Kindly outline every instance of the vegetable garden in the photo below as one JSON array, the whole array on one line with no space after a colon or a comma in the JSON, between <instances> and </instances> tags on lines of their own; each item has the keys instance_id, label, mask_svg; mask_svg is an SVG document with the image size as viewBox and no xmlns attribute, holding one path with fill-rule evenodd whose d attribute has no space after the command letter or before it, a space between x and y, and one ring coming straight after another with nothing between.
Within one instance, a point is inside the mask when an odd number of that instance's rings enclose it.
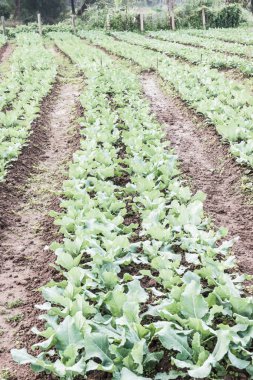
<instances>
[{"instance_id":1,"label":"vegetable garden","mask_svg":"<svg viewBox=\"0 0 253 380\"><path fill-rule=\"evenodd\" d=\"M46 127L48 112L61 112L71 97L71 85L78 83L78 94L75 106L70 106L78 136L78 142L66 156L73 154L72 160L65 161L59 169L62 173L54 192L55 172L48 178L47 171L51 164L57 166L57 156L66 152L52 149L47 153L47 146L57 146L57 135L51 131L42 158L35 158L37 166L46 159L40 178L28 167L17 203L20 212L37 210L32 233L27 223L29 254L40 256L41 266L33 267L24 275L37 277L36 287L28 286L24 292L22 279L14 282L13 295L8 294L7 306L19 291L25 302L15 306L21 310L26 321L23 335L22 322L15 320L15 332L8 347L0 358L3 379L103 379L126 380L213 379L253 379L253 311L251 275L253 271L252 260L245 271L243 253L252 259L251 234L253 226L252 193L253 139L252 126L253 118L252 75L253 42L248 30L218 30L179 32L163 31L141 34L130 32L77 31L76 35L69 32L49 32L43 37L33 33L20 33L10 41L0 40L0 50L11 44L14 50L8 59L2 59L0 66L0 192L8 195L3 200L7 212L12 203L8 199L10 176L17 171L36 129ZM226 167L205 169L214 192L216 184L215 170L222 183L224 177L237 203L241 202L242 215L247 215L243 229L248 243L248 252L238 253L245 235L240 236L238 215L232 212L224 225L220 225L219 212L206 209L206 200L211 193L204 194L181 167L187 164L187 148L183 159L177 149L181 142L170 142L170 127L179 128L174 120L161 121L153 109L152 101L145 96L142 75L151 76L163 93L169 108L176 103L177 111L183 118L183 109L192 116L192 122L202 124L201 133L206 141L210 129L217 138L223 161L229 160L233 173L226 173ZM22 224L22 218L13 222L14 214L1 226L3 251L9 266L13 253L9 248L8 224ZM72 119L64 113L57 128L61 129L61 122L73 128ZM58 100L62 86L68 86L65 105ZM29 295L39 288L40 294L34 303L29 303ZM40 272L51 263L52 270L40 279ZM226 203L231 195L214 193ZM3 269L0 273L0 285L4 284L6 274ZM31 343L21 337L32 330ZM49 239L44 236L52 227L55 231ZM71 134L67 143L59 148L73 144ZM41 187L48 181L45 195ZM210 157L202 148L207 161Z\"/></svg>"}]
</instances>

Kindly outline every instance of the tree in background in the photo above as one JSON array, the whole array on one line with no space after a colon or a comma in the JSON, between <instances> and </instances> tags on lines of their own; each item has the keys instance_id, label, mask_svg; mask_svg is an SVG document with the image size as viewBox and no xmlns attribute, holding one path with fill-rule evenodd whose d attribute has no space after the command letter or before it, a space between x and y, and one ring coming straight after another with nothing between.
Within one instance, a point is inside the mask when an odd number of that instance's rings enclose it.
<instances>
[{"instance_id":1,"label":"tree in background","mask_svg":"<svg viewBox=\"0 0 253 380\"><path fill-rule=\"evenodd\" d=\"M98 1L96 0L85 0L82 5L79 9L77 13L78 15L82 15L88 8L90 6L96 3Z\"/></svg>"},{"instance_id":2,"label":"tree in background","mask_svg":"<svg viewBox=\"0 0 253 380\"><path fill-rule=\"evenodd\" d=\"M15 0L14 4L15 4L14 18L18 20L20 19L21 9L21 0Z\"/></svg>"},{"instance_id":3,"label":"tree in background","mask_svg":"<svg viewBox=\"0 0 253 380\"><path fill-rule=\"evenodd\" d=\"M44 22L48 23L52 23L59 19L63 16L67 8L67 4L66 0L21 0L21 15L22 20L27 21L33 21L36 17L37 12L41 13L42 18Z\"/></svg>"},{"instance_id":4,"label":"tree in background","mask_svg":"<svg viewBox=\"0 0 253 380\"><path fill-rule=\"evenodd\" d=\"M23 22L35 21L37 17L37 12L41 13L43 21L48 23L52 23L60 19L65 13L67 9L68 1L66 0L0 0L0 15L4 15L7 19L11 14L14 19L25 21Z\"/></svg>"},{"instance_id":5,"label":"tree in background","mask_svg":"<svg viewBox=\"0 0 253 380\"><path fill-rule=\"evenodd\" d=\"M11 2L7 0L1 0L0 3L0 14L1 16L5 16L5 18L9 18L12 12L13 7L12 6Z\"/></svg>"},{"instance_id":6,"label":"tree in background","mask_svg":"<svg viewBox=\"0 0 253 380\"><path fill-rule=\"evenodd\" d=\"M72 14L75 15L76 14L75 7L75 0L71 0L71 4Z\"/></svg>"},{"instance_id":7,"label":"tree in background","mask_svg":"<svg viewBox=\"0 0 253 380\"><path fill-rule=\"evenodd\" d=\"M169 16L169 21L171 29L174 29L173 20L172 15L174 11L175 1L176 0L167 0L167 4Z\"/></svg>"}]
</instances>

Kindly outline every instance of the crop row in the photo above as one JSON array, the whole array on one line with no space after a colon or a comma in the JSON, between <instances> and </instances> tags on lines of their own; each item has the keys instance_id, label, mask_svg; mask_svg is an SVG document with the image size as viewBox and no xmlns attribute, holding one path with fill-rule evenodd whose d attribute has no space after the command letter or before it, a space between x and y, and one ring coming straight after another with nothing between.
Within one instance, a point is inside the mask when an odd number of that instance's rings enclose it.
<instances>
[{"instance_id":1,"label":"crop row","mask_svg":"<svg viewBox=\"0 0 253 380\"><path fill-rule=\"evenodd\" d=\"M251 61L236 55L227 55L223 53L215 52L204 48L191 46L186 46L182 44L176 42L166 41L162 41L155 39L151 39L141 35L135 33L129 32L120 32L112 34L118 38L128 42L132 43L170 55L187 61L191 63L196 64L206 65L212 68L221 68L236 69L242 73L247 76L253 76L253 65Z\"/></svg>"},{"instance_id":2,"label":"crop row","mask_svg":"<svg viewBox=\"0 0 253 380\"><path fill-rule=\"evenodd\" d=\"M216 128L219 134L230 143L230 150L240 163L245 163L252 167L253 162L252 109L252 95L243 85L227 79L224 75L216 70L201 66L195 67L187 64L181 63L174 59L157 52L139 46L135 46L123 41L118 41L111 37L101 32L79 32L81 36L117 55L138 64L144 70L155 70L165 82L169 83L187 103L199 113L203 114Z\"/></svg>"},{"instance_id":3,"label":"crop row","mask_svg":"<svg viewBox=\"0 0 253 380\"><path fill-rule=\"evenodd\" d=\"M245 46L239 43L233 42L228 42L217 39L218 38L210 39L206 38L200 35L192 35L187 32L183 31L174 32L168 31L160 31L156 32L148 32L148 36L165 41L181 43L187 45L191 45L201 47L213 51L219 51L224 53L235 54L244 56L249 57L253 57L253 46Z\"/></svg>"},{"instance_id":4,"label":"crop row","mask_svg":"<svg viewBox=\"0 0 253 380\"><path fill-rule=\"evenodd\" d=\"M6 40L4 36L0 34L0 49L6 42Z\"/></svg>"},{"instance_id":5,"label":"crop row","mask_svg":"<svg viewBox=\"0 0 253 380\"><path fill-rule=\"evenodd\" d=\"M2 181L7 171L7 167L10 162L17 158L30 133L31 125L38 115L39 111L40 102L50 90L55 79L57 68L52 54L44 48L43 42L39 36L35 34L19 35L16 41L17 45L9 61L4 70L3 77L0 83L0 181Z\"/></svg>"},{"instance_id":6,"label":"crop row","mask_svg":"<svg viewBox=\"0 0 253 380\"><path fill-rule=\"evenodd\" d=\"M189 35L200 36L206 38L222 40L226 41L239 43L243 45L253 45L253 39L252 32L251 28L226 28L222 29L210 29L206 31L200 30L193 30L195 29L188 30Z\"/></svg>"},{"instance_id":7,"label":"crop row","mask_svg":"<svg viewBox=\"0 0 253 380\"><path fill-rule=\"evenodd\" d=\"M12 351L14 359L22 364L31 363L35 371L46 371L67 380L79 375L84 376L94 370L111 373L114 380L162 380L188 376L204 378L212 372L222 377L229 368L240 372L243 368L252 376L253 370L250 348L252 340L252 300L244 296L241 283L245 278L233 272L234 258L229 255L232 241L218 242L226 233L223 229L216 231L210 229L209 222L203 214L203 193L192 195L190 189L182 183L176 157L168 148L162 128L150 113L149 105L143 98L137 76L123 65L115 62L104 53L83 43L78 38L64 34L53 34L54 39L58 47L76 63L86 76L86 88L81 100L85 113L81 123L81 148L75 154L69 172L69 178L64 185L63 211L56 215L56 223L64 237L62 243L52 244L57 257L55 267L61 274L61 281L51 281L41 289L46 302L39 307L44 313L40 318L46 322L46 330L34 332L45 339L33 347L42 350L38 357L32 357L25 349ZM157 366L164 357L168 373L158 373Z\"/></svg>"}]
</instances>

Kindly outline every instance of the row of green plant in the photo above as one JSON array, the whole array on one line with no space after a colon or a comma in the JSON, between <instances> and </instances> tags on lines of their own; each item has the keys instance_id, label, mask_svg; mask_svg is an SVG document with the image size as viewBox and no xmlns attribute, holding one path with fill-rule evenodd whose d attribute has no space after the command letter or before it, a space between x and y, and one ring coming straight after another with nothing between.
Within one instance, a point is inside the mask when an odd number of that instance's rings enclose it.
<instances>
[{"instance_id":1,"label":"row of green plant","mask_svg":"<svg viewBox=\"0 0 253 380\"><path fill-rule=\"evenodd\" d=\"M81 42L78 38L64 34L53 34L54 42L86 74L86 88L81 100L84 110L84 117L80 120L82 141L69 170L69 179L65 182L61 213L55 215L55 220L63 236L63 241L52 245L56 255L55 267L62 277L57 281L51 281L41 289L46 302L38 307L43 313L41 318L46 324L44 331L32 330L43 339L32 347L42 352L36 357L31 355L24 349L11 351L14 358L20 364L31 364L34 371L51 373L61 379L70 380L80 375L85 378L92 371L110 372L114 380L165 380L181 378L203 378L211 376L223 377L230 372L239 374L243 372L253 377L252 354L251 350L253 305L251 298L245 296L242 286L245 277L234 270L234 257L229 255L233 241L218 243L226 234L225 229L215 230L210 228L209 221L203 214L204 195L200 192L193 195L188 187L183 184L177 165L177 159L165 141L165 134L150 112L149 106L142 96L139 78L123 65L112 61L105 53ZM160 361L166 362L164 372L159 372Z\"/></svg>"},{"instance_id":2,"label":"row of green plant","mask_svg":"<svg viewBox=\"0 0 253 380\"><path fill-rule=\"evenodd\" d=\"M16 40L16 47L7 64L3 66L2 78L0 82L0 181L3 181L10 163L18 157L31 132L31 126L33 122L39 114L41 101L49 92L56 76L57 68L52 53L46 50L43 44L43 41L37 34L27 34L19 35Z\"/></svg>"},{"instance_id":3,"label":"row of green plant","mask_svg":"<svg viewBox=\"0 0 253 380\"><path fill-rule=\"evenodd\" d=\"M186 46L177 42L163 41L148 38L142 35L136 34L132 32L115 32L113 35L122 40L151 49L188 61L194 64L200 64L214 68L223 69L221 68L235 69L247 76L253 76L253 64L249 59L237 56L238 55L229 55L211 50L199 47L190 46Z\"/></svg>"},{"instance_id":4,"label":"row of green plant","mask_svg":"<svg viewBox=\"0 0 253 380\"><path fill-rule=\"evenodd\" d=\"M210 51L219 51L224 53L235 54L248 57L253 57L253 46L245 46L239 43L235 42L228 42L220 40L215 37L215 40L206 38L199 35L192 35L191 31L182 31L172 32L168 31L150 32L149 31L148 36L165 41L180 43L187 45L190 45L207 49Z\"/></svg>"},{"instance_id":5,"label":"row of green plant","mask_svg":"<svg viewBox=\"0 0 253 380\"><path fill-rule=\"evenodd\" d=\"M211 29L207 31L193 30L193 29L188 31L191 35L204 37L205 38L218 39L230 42L234 42L239 43L246 45L253 45L253 41L252 30L251 28L246 28L234 29L232 28L227 30L225 29Z\"/></svg>"},{"instance_id":6,"label":"row of green plant","mask_svg":"<svg viewBox=\"0 0 253 380\"><path fill-rule=\"evenodd\" d=\"M2 35L0 35L0 50L1 48L6 42L6 38Z\"/></svg>"},{"instance_id":7,"label":"row of green plant","mask_svg":"<svg viewBox=\"0 0 253 380\"><path fill-rule=\"evenodd\" d=\"M231 151L240 163L245 163L253 168L253 143L252 120L253 103L251 92L242 85L234 81L228 79L221 73L216 70L203 66L194 66L186 64L157 52L127 43L123 41L118 41L102 32L82 31L79 35L104 48L113 53L136 63L144 70L153 70L157 72L163 80L175 89L183 100L184 100L199 113L203 114L215 127L224 140L229 142Z\"/></svg>"},{"instance_id":8,"label":"row of green plant","mask_svg":"<svg viewBox=\"0 0 253 380\"><path fill-rule=\"evenodd\" d=\"M38 28L38 24L39 23L35 22L34 23L30 23L27 25L18 25L14 27L8 27L6 30L8 38L14 38L20 34L29 33L38 34L39 32ZM72 27L71 22L64 21L56 24L48 25L43 25L42 27L42 31L43 35L46 35L51 32L71 32L73 28Z\"/></svg>"}]
</instances>

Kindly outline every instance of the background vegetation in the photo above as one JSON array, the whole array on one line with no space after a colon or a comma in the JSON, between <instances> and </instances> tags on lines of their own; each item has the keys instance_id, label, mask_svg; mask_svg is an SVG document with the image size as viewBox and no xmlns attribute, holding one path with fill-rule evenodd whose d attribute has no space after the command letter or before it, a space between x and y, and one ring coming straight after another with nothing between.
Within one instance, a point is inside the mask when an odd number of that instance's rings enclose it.
<instances>
[{"instance_id":1,"label":"background vegetation","mask_svg":"<svg viewBox=\"0 0 253 380\"><path fill-rule=\"evenodd\" d=\"M56 22L62 21L67 17L69 13L76 13L80 16L79 23L82 27L90 29L95 28L104 28L110 16L110 27L115 30L139 30L139 16L140 12L144 12L145 24L145 29L149 30L168 29L169 25L168 9L174 8L176 24L177 28L202 28L201 12L203 7L205 8L207 27L236 27L243 23L247 23L250 18L251 3L246 0L188 0L184 1L180 0L143 0L135 0L1 0L0 5L0 15L4 15L7 19L27 23L36 21L36 14L40 11L44 23L52 24Z\"/></svg>"}]
</instances>

